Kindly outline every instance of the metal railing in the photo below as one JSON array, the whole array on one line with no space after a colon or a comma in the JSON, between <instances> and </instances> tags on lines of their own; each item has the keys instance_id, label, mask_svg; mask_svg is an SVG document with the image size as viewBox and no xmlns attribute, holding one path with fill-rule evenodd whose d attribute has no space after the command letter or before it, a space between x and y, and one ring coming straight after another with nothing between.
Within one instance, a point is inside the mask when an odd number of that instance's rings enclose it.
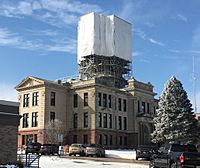
<instances>
[{"instance_id":1,"label":"metal railing","mask_svg":"<svg viewBox=\"0 0 200 168\"><path fill-rule=\"evenodd\" d=\"M18 154L17 157L17 161L23 163L24 167L39 168L39 163L41 155L33 154Z\"/></svg>"}]
</instances>

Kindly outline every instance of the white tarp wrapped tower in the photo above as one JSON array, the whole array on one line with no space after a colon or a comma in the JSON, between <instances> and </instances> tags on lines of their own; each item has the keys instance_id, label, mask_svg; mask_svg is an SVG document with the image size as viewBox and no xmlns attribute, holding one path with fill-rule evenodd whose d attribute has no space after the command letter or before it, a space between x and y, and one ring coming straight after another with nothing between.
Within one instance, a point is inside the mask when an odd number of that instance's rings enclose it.
<instances>
[{"instance_id":1,"label":"white tarp wrapped tower","mask_svg":"<svg viewBox=\"0 0 200 168\"><path fill-rule=\"evenodd\" d=\"M79 73L82 79L99 78L105 78L109 79L109 84L116 87L124 87L126 83L125 76L129 75L130 70L130 65L132 60L131 49L131 24L125 21L114 15L108 16L103 15L94 13L90 13L81 17L78 26L78 57Z\"/></svg>"}]
</instances>

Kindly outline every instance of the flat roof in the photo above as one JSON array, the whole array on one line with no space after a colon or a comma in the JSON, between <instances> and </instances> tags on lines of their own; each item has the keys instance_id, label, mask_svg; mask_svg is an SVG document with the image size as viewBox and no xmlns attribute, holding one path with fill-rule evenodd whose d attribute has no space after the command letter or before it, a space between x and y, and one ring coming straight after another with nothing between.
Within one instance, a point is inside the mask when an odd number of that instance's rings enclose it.
<instances>
[{"instance_id":1,"label":"flat roof","mask_svg":"<svg viewBox=\"0 0 200 168\"><path fill-rule=\"evenodd\" d=\"M3 105L10 106L14 106L18 107L19 105L19 103L17 102L12 101L0 100L0 104Z\"/></svg>"}]
</instances>

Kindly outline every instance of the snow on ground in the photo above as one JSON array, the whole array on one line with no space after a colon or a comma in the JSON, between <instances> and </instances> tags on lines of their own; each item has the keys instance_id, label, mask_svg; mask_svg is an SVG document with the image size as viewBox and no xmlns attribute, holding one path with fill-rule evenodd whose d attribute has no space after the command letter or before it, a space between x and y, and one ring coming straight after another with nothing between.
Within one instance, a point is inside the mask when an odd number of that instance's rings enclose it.
<instances>
[{"instance_id":1,"label":"snow on ground","mask_svg":"<svg viewBox=\"0 0 200 168\"><path fill-rule=\"evenodd\" d=\"M110 162L94 161L90 160L78 159L65 158L61 158L54 156L42 156L40 159L40 167L43 168L47 168L45 167L52 168L58 167L60 168L64 168L68 167L73 168L112 168L119 168L117 167L124 168L148 168L148 165L139 164L135 163L128 163ZM113 158L114 158L135 159L136 154L134 150L106 150L106 157Z\"/></svg>"},{"instance_id":2,"label":"snow on ground","mask_svg":"<svg viewBox=\"0 0 200 168\"><path fill-rule=\"evenodd\" d=\"M119 150L105 150L105 155L106 153L105 157L112 158L119 158L130 159L134 159L136 158L136 154L135 150L123 150L117 149ZM25 154L25 151L23 150L21 151L16 152L19 154Z\"/></svg>"},{"instance_id":3,"label":"snow on ground","mask_svg":"<svg viewBox=\"0 0 200 168\"><path fill-rule=\"evenodd\" d=\"M148 165L142 164L132 163L128 163L110 162L96 161L83 159L65 158L61 158L57 156L41 156L40 161L40 168L67 168L65 167L74 168L116 168L120 167L121 168L148 168ZM106 150L106 156L104 157L111 158L116 158L131 159L135 159L136 155L136 154L135 150ZM24 153L24 151L19 151L18 154L20 153Z\"/></svg>"},{"instance_id":4,"label":"snow on ground","mask_svg":"<svg viewBox=\"0 0 200 168\"><path fill-rule=\"evenodd\" d=\"M95 161L80 159L60 158L57 156L42 156L40 159L40 167L43 168L67 168L65 167L74 168L110 168L144 168L148 168L148 165L145 165L133 163L127 163L109 162Z\"/></svg>"},{"instance_id":5,"label":"snow on ground","mask_svg":"<svg viewBox=\"0 0 200 168\"><path fill-rule=\"evenodd\" d=\"M135 150L106 150L105 153L106 153L106 157L113 158L117 158L132 159L136 159L136 154Z\"/></svg>"}]
</instances>

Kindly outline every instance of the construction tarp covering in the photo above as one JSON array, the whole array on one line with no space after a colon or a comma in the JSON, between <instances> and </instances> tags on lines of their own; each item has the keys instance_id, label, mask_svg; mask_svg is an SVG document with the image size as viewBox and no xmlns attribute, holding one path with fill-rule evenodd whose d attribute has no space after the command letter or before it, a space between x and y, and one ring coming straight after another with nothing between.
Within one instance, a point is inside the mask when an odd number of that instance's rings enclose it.
<instances>
[{"instance_id":1,"label":"construction tarp covering","mask_svg":"<svg viewBox=\"0 0 200 168\"><path fill-rule=\"evenodd\" d=\"M131 61L132 56L131 55L131 24L113 15L109 16L105 16L100 14L92 13L91 13L81 17L79 22L78 29L78 62L79 64L81 60L83 60L85 56L92 55L111 56L115 56L119 57L128 61Z\"/></svg>"}]
</instances>

